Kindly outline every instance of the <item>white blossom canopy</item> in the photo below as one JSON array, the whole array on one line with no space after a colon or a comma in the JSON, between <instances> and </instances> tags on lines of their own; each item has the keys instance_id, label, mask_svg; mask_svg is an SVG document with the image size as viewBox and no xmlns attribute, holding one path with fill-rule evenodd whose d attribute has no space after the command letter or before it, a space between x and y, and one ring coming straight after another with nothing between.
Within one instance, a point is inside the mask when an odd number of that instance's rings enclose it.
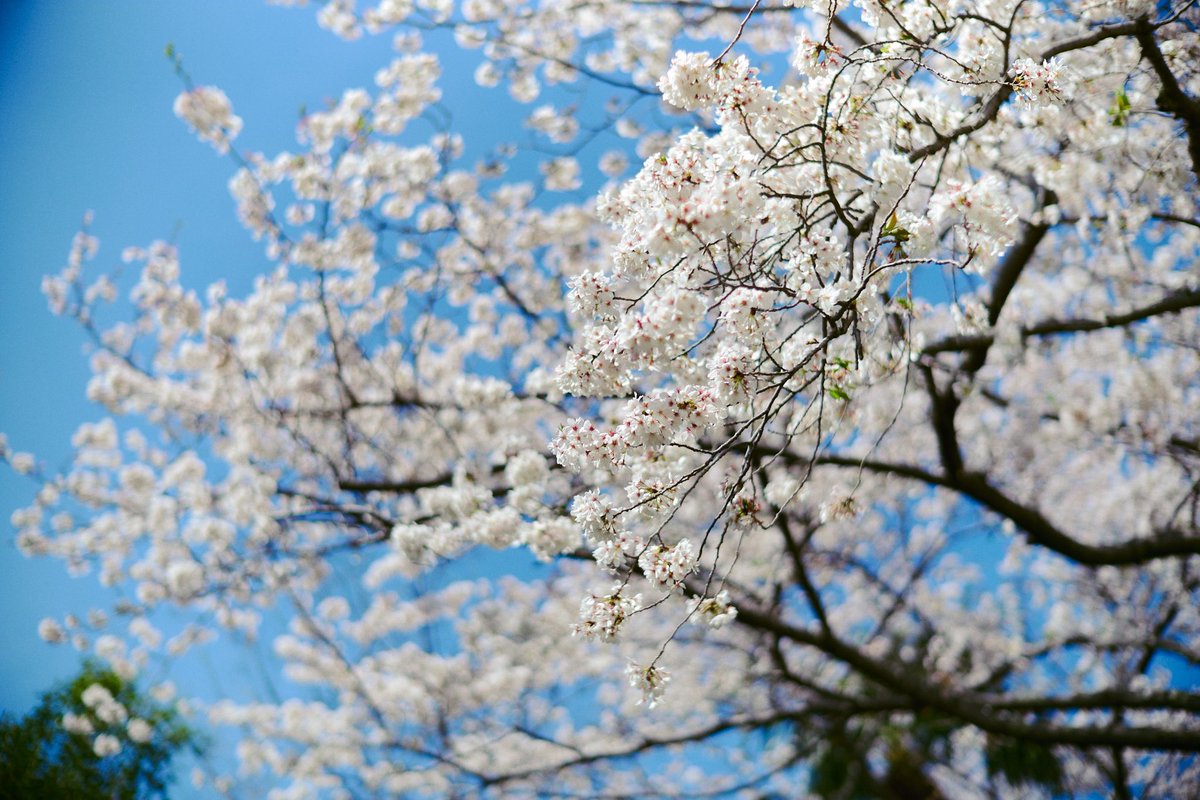
<instances>
[{"instance_id":1,"label":"white blossom canopy","mask_svg":"<svg viewBox=\"0 0 1200 800\"><path fill-rule=\"evenodd\" d=\"M42 479L35 505L15 515L21 546L129 589L112 632L92 641L78 621L43 623L43 636L93 650L127 676L222 630L253 635L266 607L284 603L292 624L273 644L288 681L313 688L312 699L210 706L212 722L240 726L242 768L274 775L273 797L885 797L1188 796L1200 790L1200 369L1200 14L1194 2L1007 0L713 0L330 0L318 22L343 38L394 34L397 54L374 81L301 120L297 150L272 155L238 150L241 122L223 91L186 81L175 112L238 169L230 184L241 219L277 265L244 297L185 289L177 250L165 242L125 252L140 269L128 322L96 323L118 286L88 268L96 242L81 232L65 269L44 286L54 311L76 318L95 344L88 395L111 415L77 430L72 467L52 476L27 455L3 451L11 466ZM442 120L438 50L421 42L450 30L481 85L503 85L527 111L538 146L470 164L452 126L422 138L414 121ZM197 623L167 640L151 619L167 605L190 610ZM516 546L546 563L534 569L488 554ZM535 158L523 181L506 174L518 158ZM575 106L537 102L579 90ZM595 197L578 187L610 177Z\"/></svg>"}]
</instances>

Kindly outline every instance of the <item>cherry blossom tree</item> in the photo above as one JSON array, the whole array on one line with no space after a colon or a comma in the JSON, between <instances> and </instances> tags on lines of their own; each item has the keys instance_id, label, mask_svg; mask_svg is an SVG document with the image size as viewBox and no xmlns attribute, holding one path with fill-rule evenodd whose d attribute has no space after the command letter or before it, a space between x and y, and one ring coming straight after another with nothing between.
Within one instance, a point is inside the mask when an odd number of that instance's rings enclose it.
<instances>
[{"instance_id":1,"label":"cherry blossom tree","mask_svg":"<svg viewBox=\"0 0 1200 800\"><path fill-rule=\"evenodd\" d=\"M21 546L128 589L115 634L46 621L42 635L94 651L123 676L213 636L256 635L266 608L286 607L291 625L272 642L288 682L312 690L278 702L209 705L210 721L239 729L242 769L274 776L276 797L1040 797L1183 797L1200 791L1200 300L1200 12L1194 2L1009 0L463 0L329 0L317 20L339 37L394 36L397 56L374 79L300 120L296 150L274 154L239 150L240 119L222 90L195 83L171 52L185 85L175 112L237 169L229 185L241 219L276 264L246 296L185 288L177 249L162 242L124 252L140 272L126 322L98 324L118 286L91 265L96 242L81 231L64 270L44 285L53 310L77 320L94 344L88 395L111 415L78 428L72 467L49 475L29 455L5 452L9 464L42 480L35 505L16 514ZM442 109L437 50L422 43L451 33L478 82L525 104L536 147L503 147L473 164ZM190 612L196 624L167 638L153 620L167 606ZM536 568L496 553L513 548L536 557Z\"/></svg>"}]
</instances>

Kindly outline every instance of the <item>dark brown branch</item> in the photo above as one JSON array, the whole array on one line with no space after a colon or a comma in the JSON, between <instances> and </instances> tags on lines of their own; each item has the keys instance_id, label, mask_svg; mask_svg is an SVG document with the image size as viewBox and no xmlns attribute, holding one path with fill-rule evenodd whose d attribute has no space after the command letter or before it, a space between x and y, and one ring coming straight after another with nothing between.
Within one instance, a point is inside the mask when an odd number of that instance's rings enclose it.
<instances>
[{"instance_id":1,"label":"dark brown branch","mask_svg":"<svg viewBox=\"0 0 1200 800\"><path fill-rule=\"evenodd\" d=\"M1151 65L1163 88L1156 99L1160 110L1173 116L1184 124L1194 176L1200 179L1200 103L1187 95L1172 72L1154 36L1154 28L1146 18L1139 19L1134 32L1143 56Z\"/></svg>"},{"instance_id":2,"label":"dark brown branch","mask_svg":"<svg viewBox=\"0 0 1200 800\"><path fill-rule=\"evenodd\" d=\"M995 118L1004 103L1013 93L1013 87L1008 84L1004 84L987 100L973 120L960 125L947 134L938 134L933 141L921 147L911 151L908 155L909 161L915 163L932 155L947 147L960 137L974 132L985 126Z\"/></svg>"},{"instance_id":3,"label":"dark brown branch","mask_svg":"<svg viewBox=\"0 0 1200 800\"><path fill-rule=\"evenodd\" d=\"M956 476L964 470L964 463L955 426L955 419L960 403L952 385L943 389L939 388L932 368L927 364L920 364L918 368L930 400L930 421L933 427L938 447L939 456L945 475Z\"/></svg>"},{"instance_id":4,"label":"dark brown branch","mask_svg":"<svg viewBox=\"0 0 1200 800\"><path fill-rule=\"evenodd\" d=\"M1051 336L1069 333L1086 332L1129 325L1155 317L1178 312L1200 306L1200 290L1178 290L1153 303L1126 312L1108 314L1098 318L1085 318L1049 319L1020 328L1022 338ZM922 352L927 355L949 352L971 351L988 346L995 340L990 334L948 336L927 346Z\"/></svg>"},{"instance_id":5,"label":"dark brown branch","mask_svg":"<svg viewBox=\"0 0 1200 800\"><path fill-rule=\"evenodd\" d=\"M976 472L963 472L953 476L939 475L915 466L826 454L817 458L817 463L864 470L881 474L890 474L953 490L995 513L1010 520L1026 533L1030 541L1085 566L1133 566L1164 558L1200 555L1200 538L1172 530L1163 530L1153 537L1136 538L1115 544L1093 545L1079 541L1057 527L1039 510L1016 501L989 483L984 476ZM785 457L799 458L785 452Z\"/></svg>"},{"instance_id":6,"label":"dark brown branch","mask_svg":"<svg viewBox=\"0 0 1200 800\"><path fill-rule=\"evenodd\" d=\"M361 493L376 492L401 493L411 493L420 489L431 488L449 484L453 476L449 473L426 479L412 479L404 481L374 480L340 480L337 487L344 491Z\"/></svg>"},{"instance_id":7,"label":"dark brown branch","mask_svg":"<svg viewBox=\"0 0 1200 800\"><path fill-rule=\"evenodd\" d=\"M963 123L947 134L938 134L933 141L909 153L909 160L915 163L947 147L959 138L982 128L995 119L1001 107L1013 95L1014 87L1010 84L1004 84L992 94L978 111L973 120ZM1056 44L1043 51L1039 60L1044 61L1061 54L1090 47L1109 39L1138 34L1139 30L1154 31L1166 22L1152 23L1144 19L1138 21L1102 26L1088 34Z\"/></svg>"},{"instance_id":8,"label":"dark brown branch","mask_svg":"<svg viewBox=\"0 0 1200 800\"><path fill-rule=\"evenodd\" d=\"M999 710L1035 712L1069 710L1140 709L1168 709L1200 714L1200 696L1178 691L1169 691L1146 694L1115 690L1103 690L1095 692L1059 697L1009 698L989 695L983 699L988 707Z\"/></svg>"},{"instance_id":9,"label":"dark brown branch","mask_svg":"<svg viewBox=\"0 0 1200 800\"><path fill-rule=\"evenodd\" d=\"M1019 239L1006 254L999 266L992 286L988 303L988 322L991 327L996 324L1005 305L1020 276L1032 259L1037 248L1051 227L1047 224L1038 224L1026 223ZM991 345L990 341L968 352L961 367L964 372L976 373L984 364ZM1042 205L1053 204L1057 199L1048 191Z\"/></svg>"},{"instance_id":10,"label":"dark brown branch","mask_svg":"<svg viewBox=\"0 0 1200 800\"><path fill-rule=\"evenodd\" d=\"M1139 28L1141 22L1135 21L1102 26L1097 28L1091 33L1053 45L1042 53L1042 60L1046 60L1055 56L1068 52L1087 48L1106 40L1135 34Z\"/></svg>"},{"instance_id":11,"label":"dark brown branch","mask_svg":"<svg viewBox=\"0 0 1200 800\"><path fill-rule=\"evenodd\" d=\"M980 695L955 693L926 680L914 665L895 665L869 657L857 648L830 634L800 628L754 608L739 605L738 624L817 649L842 662L875 684L910 698L914 709L933 708L991 733L1054 745L1082 747L1128 747L1161 751L1200 752L1200 730L1139 727L1081 727L1061 725L1046 721L1026 722L1019 716L987 706Z\"/></svg>"},{"instance_id":12,"label":"dark brown branch","mask_svg":"<svg viewBox=\"0 0 1200 800\"><path fill-rule=\"evenodd\" d=\"M630 758L657 748L702 741L732 730L745 729L763 729L796 719L796 712L781 712L769 716L722 720L705 728L668 737L647 738L624 749L583 754L556 764L503 774L484 779L483 784L487 786L499 785L543 774L552 774L567 769L603 761Z\"/></svg>"}]
</instances>

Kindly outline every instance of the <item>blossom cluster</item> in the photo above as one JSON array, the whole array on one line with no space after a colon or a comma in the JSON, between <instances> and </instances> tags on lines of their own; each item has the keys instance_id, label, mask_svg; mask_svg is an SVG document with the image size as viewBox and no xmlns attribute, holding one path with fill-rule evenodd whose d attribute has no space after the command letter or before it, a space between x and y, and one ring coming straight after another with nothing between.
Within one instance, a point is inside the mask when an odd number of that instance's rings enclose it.
<instances>
[{"instance_id":1,"label":"blossom cluster","mask_svg":"<svg viewBox=\"0 0 1200 800\"><path fill-rule=\"evenodd\" d=\"M32 503L12 516L20 547L124 589L116 614L43 621L41 637L94 654L125 678L219 636L269 637L293 697L210 707L210 720L246 731L237 752L245 770L271 772L280 797L593 793L794 793L827 743L824 723L856 726L845 755L880 784L911 763L946 796L1013 796L1014 784L987 759L1022 732L1040 735L1074 794L1108 795L1108 777L1126 775L1132 789L1200 784L1195 764L1138 739L1156 725L1195 749L1193 702L1160 652L1187 661L1200 633L1187 559L1194 556L1200 365L1194 264L1200 249L1186 103L1162 87L1164 64L1186 100L1200 87L1195 28L1142 3L1101 2L1078 12L1053 3L827 2L753 4L530 0L325 0L318 23L347 39L389 32L394 50L369 82L302 116L291 150L240 154L230 187L240 219L273 264L249 289L189 287L178 248L162 242L126 251L127 278L93 275L96 241L84 230L44 289L52 311L77 320L94 342L88 395L108 416L79 428L63 475L0 440L0 460L40 483ZM476 82L509 89L529 146L466 140L448 126L460 86L441 79L442 28L477 55ZM97 685L64 723L106 757L154 732ZM200 86L179 96L175 110L203 141L226 153L243 127L221 90ZM715 40L731 45L719 56L679 48ZM813 728L777 737L780 721L804 718Z\"/></svg>"},{"instance_id":2,"label":"blossom cluster","mask_svg":"<svg viewBox=\"0 0 1200 800\"><path fill-rule=\"evenodd\" d=\"M209 86L201 86L180 94L176 99L174 106L174 113L186 122L201 140L209 142L219 153L225 153L242 129L243 121L233 113L232 106L226 94L218 88Z\"/></svg>"}]
</instances>

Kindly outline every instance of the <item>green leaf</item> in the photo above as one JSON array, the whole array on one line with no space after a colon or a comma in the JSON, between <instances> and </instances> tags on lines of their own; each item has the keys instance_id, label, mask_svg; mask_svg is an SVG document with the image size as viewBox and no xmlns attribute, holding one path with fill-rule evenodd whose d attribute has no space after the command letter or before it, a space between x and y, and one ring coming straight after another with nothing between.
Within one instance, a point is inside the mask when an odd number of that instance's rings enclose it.
<instances>
[{"instance_id":1,"label":"green leaf","mask_svg":"<svg viewBox=\"0 0 1200 800\"><path fill-rule=\"evenodd\" d=\"M850 395L840 387L834 386L827 390L830 397L844 402L851 400Z\"/></svg>"},{"instance_id":2,"label":"green leaf","mask_svg":"<svg viewBox=\"0 0 1200 800\"><path fill-rule=\"evenodd\" d=\"M1128 95L1124 87L1122 87L1115 93L1113 103L1108 112L1111 124L1115 127L1123 127L1126 123L1131 107Z\"/></svg>"},{"instance_id":3,"label":"green leaf","mask_svg":"<svg viewBox=\"0 0 1200 800\"><path fill-rule=\"evenodd\" d=\"M898 217L894 211L882 228L881 231L882 236L890 237L897 243L903 243L907 241L911 238L911 233L899 224Z\"/></svg>"}]
</instances>

